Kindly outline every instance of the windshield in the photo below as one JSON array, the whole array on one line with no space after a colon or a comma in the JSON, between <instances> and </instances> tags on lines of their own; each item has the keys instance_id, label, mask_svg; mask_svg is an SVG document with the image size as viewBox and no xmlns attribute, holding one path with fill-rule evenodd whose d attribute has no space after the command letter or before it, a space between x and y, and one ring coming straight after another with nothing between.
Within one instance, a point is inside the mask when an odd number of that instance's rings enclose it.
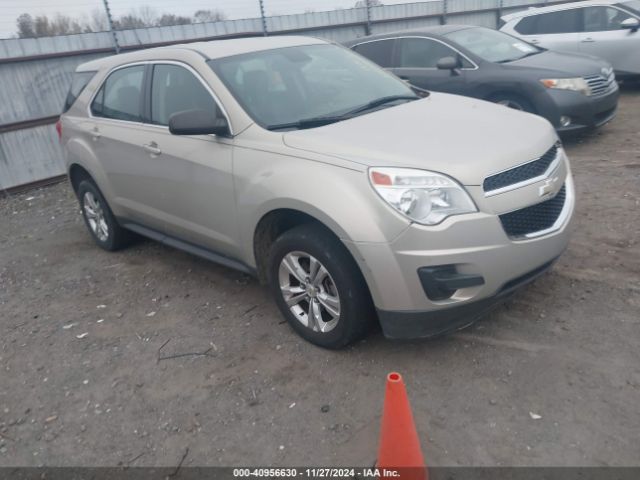
<instances>
[{"instance_id":1,"label":"windshield","mask_svg":"<svg viewBox=\"0 0 640 480\"><path fill-rule=\"evenodd\" d=\"M476 55L489 62L504 63L516 60L539 53L544 50L502 32L480 27L475 27L455 31L445 34L449 38Z\"/></svg>"},{"instance_id":2,"label":"windshield","mask_svg":"<svg viewBox=\"0 0 640 480\"><path fill-rule=\"evenodd\" d=\"M630 1L623 2L619 5L637 14L640 14L640 0L628 0Z\"/></svg>"},{"instance_id":3,"label":"windshield","mask_svg":"<svg viewBox=\"0 0 640 480\"><path fill-rule=\"evenodd\" d=\"M365 113L368 105L379 107L417 97L406 84L369 61L346 49L335 45L323 44L290 47L263 51L210 60L209 64L249 115L260 125L267 128L292 124L306 120L324 117L338 117L350 112Z\"/></svg>"}]
</instances>

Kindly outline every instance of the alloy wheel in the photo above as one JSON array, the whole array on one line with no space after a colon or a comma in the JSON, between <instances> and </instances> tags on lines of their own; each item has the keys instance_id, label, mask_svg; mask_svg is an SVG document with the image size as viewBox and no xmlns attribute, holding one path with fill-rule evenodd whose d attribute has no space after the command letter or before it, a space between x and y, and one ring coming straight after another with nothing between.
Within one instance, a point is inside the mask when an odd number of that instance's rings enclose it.
<instances>
[{"instance_id":1,"label":"alloy wheel","mask_svg":"<svg viewBox=\"0 0 640 480\"><path fill-rule=\"evenodd\" d=\"M109 236L109 228L105 216L103 208L99 199L91 192L87 190L83 197L83 209L85 217L93 234L102 242L105 242Z\"/></svg>"},{"instance_id":2,"label":"alloy wheel","mask_svg":"<svg viewBox=\"0 0 640 480\"><path fill-rule=\"evenodd\" d=\"M315 332L326 333L334 329L339 322L341 305L339 295L334 281L328 271L320 261L311 255L300 251L294 251L287 254L282 258L279 268L279 284L282 295L287 306L296 319L305 326Z\"/></svg>"}]
</instances>

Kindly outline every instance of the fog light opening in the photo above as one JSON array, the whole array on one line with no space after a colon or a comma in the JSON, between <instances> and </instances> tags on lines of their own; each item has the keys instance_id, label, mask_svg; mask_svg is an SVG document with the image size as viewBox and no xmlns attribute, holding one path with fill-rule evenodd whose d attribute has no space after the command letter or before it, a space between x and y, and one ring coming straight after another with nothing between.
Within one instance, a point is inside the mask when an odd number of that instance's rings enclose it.
<instances>
[{"instance_id":1,"label":"fog light opening","mask_svg":"<svg viewBox=\"0 0 640 480\"><path fill-rule=\"evenodd\" d=\"M566 127L570 125L571 125L572 121L571 117L563 115L563 116L560 117L560 123L562 127Z\"/></svg>"}]
</instances>

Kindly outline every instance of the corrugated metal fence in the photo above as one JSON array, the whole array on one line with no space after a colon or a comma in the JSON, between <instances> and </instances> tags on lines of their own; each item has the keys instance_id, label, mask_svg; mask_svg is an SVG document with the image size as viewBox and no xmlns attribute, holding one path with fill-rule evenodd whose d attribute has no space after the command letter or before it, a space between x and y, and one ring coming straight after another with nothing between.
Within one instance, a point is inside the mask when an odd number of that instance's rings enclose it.
<instances>
[{"instance_id":1,"label":"corrugated metal fence","mask_svg":"<svg viewBox=\"0 0 640 480\"><path fill-rule=\"evenodd\" d=\"M113 39L109 32L101 32L32 39L9 39L0 41L0 191L43 181L64 174L64 161L53 125L61 110L73 72L77 65L96 58L114 54ZM540 0L437 0L404 4L268 17L264 19L268 34L306 34L341 42L371 33L380 33L443 23L470 24L495 28L501 15L539 4ZM261 17L208 23L136 29L116 32L121 51L175 43L263 35L263 25Z\"/></svg>"}]
</instances>

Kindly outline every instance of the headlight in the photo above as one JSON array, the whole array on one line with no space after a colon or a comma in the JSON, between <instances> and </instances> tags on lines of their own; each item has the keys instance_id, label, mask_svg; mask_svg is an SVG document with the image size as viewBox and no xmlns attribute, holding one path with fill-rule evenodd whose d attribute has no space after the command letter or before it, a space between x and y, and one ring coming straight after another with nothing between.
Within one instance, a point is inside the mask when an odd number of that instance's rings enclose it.
<instances>
[{"instance_id":1,"label":"headlight","mask_svg":"<svg viewBox=\"0 0 640 480\"><path fill-rule=\"evenodd\" d=\"M544 79L540 80L543 85L548 88L576 91L588 96L592 93L590 88L586 81L583 78L580 77L576 78L550 79Z\"/></svg>"},{"instance_id":2,"label":"headlight","mask_svg":"<svg viewBox=\"0 0 640 480\"><path fill-rule=\"evenodd\" d=\"M435 225L452 215L476 212L477 210L473 202L463 187L453 180L441 174L422 170L403 168L371 168L368 173L372 185L379 195L391 206L415 222L426 225Z\"/></svg>"}]
</instances>

